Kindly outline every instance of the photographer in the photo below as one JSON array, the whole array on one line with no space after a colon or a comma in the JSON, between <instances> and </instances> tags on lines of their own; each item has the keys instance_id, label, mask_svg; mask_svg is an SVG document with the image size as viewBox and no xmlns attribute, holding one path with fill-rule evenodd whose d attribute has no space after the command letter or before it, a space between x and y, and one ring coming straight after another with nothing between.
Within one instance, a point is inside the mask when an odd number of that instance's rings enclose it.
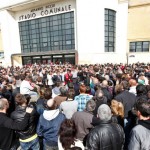
<instances>
[{"instance_id":1,"label":"photographer","mask_svg":"<svg viewBox=\"0 0 150 150\"><path fill-rule=\"evenodd\" d=\"M28 106L34 108L30 116L28 127L29 128L25 128L27 129L21 131L17 131L17 133L19 136L19 140L21 148L21 149L25 150L26 149L39 150L39 142L38 137L36 133L36 128L38 117L38 116L34 107L34 105L29 104L29 102L31 98L28 94L28 97L26 94L25 96L21 94L17 94L15 98L15 103L16 101L17 106L14 112L12 112L11 117L11 118L17 122L19 122L23 120L25 115L25 110L27 107Z\"/></svg>"},{"instance_id":2,"label":"photographer","mask_svg":"<svg viewBox=\"0 0 150 150\"><path fill-rule=\"evenodd\" d=\"M30 115L29 115L32 111L33 109L32 108L28 108L28 106L25 110L24 117L22 120L23 121L17 122L8 117L7 116L7 109L9 108L9 104L7 100L8 99L2 98L0 98L0 119L1 117L0 122L0 149L5 150L15 149L14 148L14 143L16 138L15 137L14 130L24 130L28 125L28 121L30 117Z\"/></svg>"}]
</instances>

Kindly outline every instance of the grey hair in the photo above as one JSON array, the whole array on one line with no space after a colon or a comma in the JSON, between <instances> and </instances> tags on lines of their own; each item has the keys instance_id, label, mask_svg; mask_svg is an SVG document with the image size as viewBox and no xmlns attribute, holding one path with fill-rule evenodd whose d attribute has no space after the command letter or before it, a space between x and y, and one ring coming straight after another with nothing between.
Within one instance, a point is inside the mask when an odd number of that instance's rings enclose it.
<instances>
[{"instance_id":1,"label":"grey hair","mask_svg":"<svg viewBox=\"0 0 150 150\"><path fill-rule=\"evenodd\" d=\"M7 104L7 99L3 98L0 98L0 110L4 110Z\"/></svg>"},{"instance_id":2,"label":"grey hair","mask_svg":"<svg viewBox=\"0 0 150 150\"><path fill-rule=\"evenodd\" d=\"M86 106L86 110L89 112L91 112L95 109L96 105L95 101L91 99L92 100L87 101Z\"/></svg>"},{"instance_id":3,"label":"grey hair","mask_svg":"<svg viewBox=\"0 0 150 150\"><path fill-rule=\"evenodd\" d=\"M65 86L61 86L63 87L60 87L60 91L61 95L66 96L68 91L66 87Z\"/></svg>"},{"instance_id":4,"label":"grey hair","mask_svg":"<svg viewBox=\"0 0 150 150\"><path fill-rule=\"evenodd\" d=\"M104 104L103 104L99 106L97 113L100 119L100 120L105 121L109 121L110 120L112 116L110 107L108 105Z\"/></svg>"}]
</instances>

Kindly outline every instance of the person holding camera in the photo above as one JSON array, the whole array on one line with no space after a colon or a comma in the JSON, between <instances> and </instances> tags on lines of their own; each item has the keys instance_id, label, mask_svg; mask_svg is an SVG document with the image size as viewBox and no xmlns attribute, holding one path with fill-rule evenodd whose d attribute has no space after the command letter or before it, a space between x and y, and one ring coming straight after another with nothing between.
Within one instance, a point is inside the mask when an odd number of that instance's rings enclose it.
<instances>
[{"instance_id":1,"label":"person holding camera","mask_svg":"<svg viewBox=\"0 0 150 150\"><path fill-rule=\"evenodd\" d=\"M27 106L34 109L30 115L29 122L27 128L24 128L26 129L20 131L16 131L19 136L19 140L21 148L21 149L26 150L32 149L33 150L39 150L40 147L39 142L38 135L36 133L36 129L38 118L38 116L33 102L33 104L29 103L31 98L30 95L27 95L17 94L15 98L15 103L16 101L17 106L14 112L12 112L11 117L11 118L17 122L21 122L24 119L25 115L25 111L27 107Z\"/></svg>"},{"instance_id":2,"label":"person holding camera","mask_svg":"<svg viewBox=\"0 0 150 150\"><path fill-rule=\"evenodd\" d=\"M25 129L28 125L28 122L33 109L32 108L28 108L28 106L25 110L24 117L22 120L23 121L17 122L7 116L7 111L9 107L9 105L8 100L4 98L0 98L0 119L1 117L0 122L0 149L5 150L13 150L14 148L14 144L16 143L14 143L16 138L15 137L14 130L20 130L20 131Z\"/></svg>"}]
</instances>

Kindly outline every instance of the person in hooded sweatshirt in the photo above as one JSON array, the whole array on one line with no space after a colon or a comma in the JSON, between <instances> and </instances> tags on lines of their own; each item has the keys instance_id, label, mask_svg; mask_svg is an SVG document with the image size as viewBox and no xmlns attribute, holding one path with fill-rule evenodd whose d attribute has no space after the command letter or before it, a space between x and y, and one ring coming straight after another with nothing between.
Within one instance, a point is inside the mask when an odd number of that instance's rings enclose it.
<instances>
[{"instance_id":1,"label":"person in hooded sweatshirt","mask_svg":"<svg viewBox=\"0 0 150 150\"><path fill-rule=\"evenodd\" d=\"M44 110L44 113L41 115L40 116L37 128L37 132L38 136L43 137L43 150L53 149L54 150L58 150L58 134L60 127L61 123L65 120L65 115L61 113L60 113L59 109L55 109L55 101L52 99L51 99L47 101L47 110Z\"/></svg>"}]
</instances>

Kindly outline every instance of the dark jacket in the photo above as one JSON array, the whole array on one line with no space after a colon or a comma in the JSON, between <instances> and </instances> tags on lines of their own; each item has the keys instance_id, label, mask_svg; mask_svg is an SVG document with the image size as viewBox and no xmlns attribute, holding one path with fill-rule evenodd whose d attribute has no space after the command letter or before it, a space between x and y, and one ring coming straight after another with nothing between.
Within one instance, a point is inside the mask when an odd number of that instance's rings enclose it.
<instances>
[{"instance_id":1,"label":"dark jacket","mask_svg":"<svg viewBox=\"0 0 150 150\"><path fill-rule=\"evenodd\" d=\"M27 127L29 118L30 116L30 114L26 113L24 117L24 120L22 122L18 123L12 120L11 118L7 117L8 116L4 113L0 113L0 149L5 150L10 150L11 146L12 146L15 139L14 129L15 130L23 130Z\"/></svg>"},{"instance_id":2,"label":"dark jacket","mask_svg":"<svg viewBox=\"0 0 150 150\"><path fill-rule=\"evenodd\" d=\"M46 108L47 100L43 98L39 98L37 101L36 105L36 109L39 115L43 114L43 113Z\"/></svg>"},{"instance_id":3,"label":"dark jacket","mask_svg":"<svg viewBox=\"0 0 150 150\"><path fill-rule=\"evenodd\" d=\"M112 121L102 122L101 120L100 124L90 131L90 132L87 138L86 145L86 149L89 150L121 150L123 149L124 139L124 132L121 126L117 124L110 122Z\"/></svg>"},{"instance_id":4,"label":"dark jacket","mask_svg":"<svg viewBox=\"0 0 150 150\"><path fill-rule=\"evenodd\" d=\"M147 101L148 100L148 96L145 94L140 94L142 95L137 95L136 97L136 101L140 100L143 99L141 100L146 100Z\"/></svg>"},{"instance_id":5,"label":"dark jacket","mask_svg":"<svg viewBox=\"0 0 150 150\"><path fill-rule=\"evenodd\" d=\"M105 104L107 104L107 99L104 95L103 97L93 97L93 100L95 100L96 104L95 110L93 112L94 116L97 117L97 111L100 105Z\"/></svg>"},{"instance_id":6,"label":"dark jacket","mask_svg":"<svg viewBox=\"0 0 150 150\"><path fill-rule=\"evenodd\" d=\"M131 113L131 111L136 101L136 96L132 93L128 92L130 91L125 90L124 91L118 94L114 99L120 102L122 102L122 103L124 107L124 114L125 118L131 117L129 116Z\"/></svg>"},{"instance_id":7,"label":"dark jacket","mask_svg":"<svg viewBox=\"0 0 150 150\"><path fill-rule=\"evenodd\" d=\"M29 122L29 123L26 129L22 131L17 131L18 134L20 139L24 140L29 138L36 134L36 128L38 117L38 116L35 110L34 109L30 115ZM19 106L18 105L13 113L12 111L11 118L17 122L21 122L24 118L25 117L25 113L26 107Z\"/></svg>"},{"instance_id":8,"label":"dark jacket","mask_svg":"<svg viewBox=\"0 0 150 150\"><path fill-rule=\"evenodd\" d=\"M120 117L122 116L117 115L113 115L112 118L112 122L115 123L119 124L120 125L124 128L124 118Z\"/></svg>"},{"instance_id":9,"label":"dark jacket","mask_svg":"<svg viewBox=\"0 0 150 150\"><path fill-rule=\"evenodd\" d=\"M128 149L131 150L150 150L150 120L139 120L138 123L138 125L133 128L131 132L131 137Z\"/></svg>"},{"instance_id":10,"label":"dark jacket","mask_svg":"<svg viewBox=\"0 0 150 150\"><path fill-rule=\"evenodd\" d=\"M109 91L107 87L102 87L101 90L103 91L104 95L107 99L107 102L110 104L113 97L111 93Z\"/></svg>"}]
</instances>

